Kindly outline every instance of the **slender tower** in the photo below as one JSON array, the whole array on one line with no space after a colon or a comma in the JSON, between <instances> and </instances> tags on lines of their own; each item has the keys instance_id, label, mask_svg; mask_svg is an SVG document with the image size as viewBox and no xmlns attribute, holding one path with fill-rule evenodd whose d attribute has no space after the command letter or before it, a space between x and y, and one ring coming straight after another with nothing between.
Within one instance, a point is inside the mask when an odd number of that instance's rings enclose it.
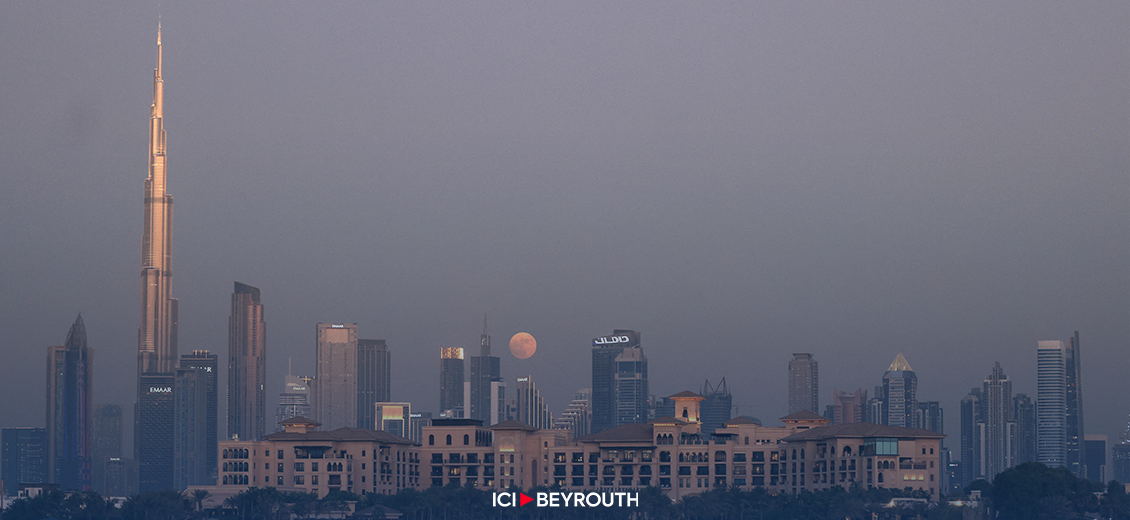
<instances>
[{"instance_id":1,"label":"slender tower","mask_svg":"<svg viewBox=\"0 0 1130 520\"><path fill-rule=\"evenodd\" d=\"M177 300L171 297L171 242L173 197L166 192L166 134L163 128L163 92L161 32L159 23L157 42L157 61L154 73L153 96L149 128L149 162L148 177L145 182L141 283L141 320L139 328L139 373L173 373L177 356Z\"/></svg>"},{"instance_id":2,"label":"slender tower","mask_svg":"<svg viewBox=\"0 0 1130 520\"><path fill-rule=\"evenodd\" d=\"M163 92L161 30L159 23L157 39L157 61L155 70L150 122L149 171L145 183L141 283L141 320L138 332L138 398L135 410L134 448L139 467L139 491L144 492L173 488L174 462L173 458L174 406L173 395L175 362L177 357L177 316L178 302L170 296L171 264L172 196L166 193L166 137L163 128Z\"/></svg>"}]
</instances>

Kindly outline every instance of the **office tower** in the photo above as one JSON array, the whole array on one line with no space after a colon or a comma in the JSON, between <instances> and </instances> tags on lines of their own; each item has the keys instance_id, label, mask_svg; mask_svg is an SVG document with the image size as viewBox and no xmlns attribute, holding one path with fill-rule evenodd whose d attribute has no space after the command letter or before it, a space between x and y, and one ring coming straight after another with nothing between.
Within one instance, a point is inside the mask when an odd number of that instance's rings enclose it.
<instances>
[{"instance_id":1,"label":"office tower","mask_svg":"<svg viewBox=\"0 0 1130 520\"><path fill-rule=\"evenodd\" d=\"M1081 360L1080 353L1079 332L1075 331L1069 342L1069 346L1065 353L1065 359L1064 363L1065 375L1065 466L1078 477L1085 478L1085 473L1083 460L1084 452L1084 421L1081 376Z\"/></svg>"},{"instance_id":2,"label":"office tower","mask_svg":"<svg viewBox=\"0 0 1130 520\"><path fill-rule=\"evenodd\" d=\"M615 410L615 425L639 423L647 423L649 414L648 393L647 358L640 347L624 348L615 359L616 372L614 376L616 405Z\"/></svg>"},{"instance_id":3,"label":"office tower","mask_svg":"<svg viewBox=\"0 0 1130 520\"><path fill-rule=\"evenodd\" d=\"M887 417L886 409L887 401L885 392L886 390L883 385L874 386L873 393L873 397L867 401L867 405L864 411L864 422L868 422L876 424L883 424Z\"/></svg>"},{"instance_id":4,"label":"office tower","mask_svg":"<svg viewBox=\"0 0 1130 520\"><path fill-rule=\"evenodd\" d=\"M463 347L441 347L440 352L441 363L440 370L440 397L439 402L441 414L449 414L445 417L457 418L462 417L464 402L464 351Z\"/></svg>"},{"instance_id":5,"label":"office tower","mask_svg":"<svg viewBox=\"0 0 1130 520\"><path fill-rule=\"evenodd\" d=\"M84 322L79 314L67 335L64 346L48 346L47 363L47 386L46 421L48 436L48 466L52 474L48 477L63 490L89 491L92 484L92 441L93 425L92 378L93 350L88 348Z\"/></svg>"},{"instance_id":6,"label":"office tower","mask_svg":"<svg viewBox=\"0 0 1130 520\"><path fill-rule=\"evenodd\" d=\"M357 428L373 429L377 421L374 404L380 402L387 402L391 400L390 383L390 355L385 340L379 339L358 339L357 354Z\"/></svg>"},{"instance_id":7,"label":"office tower","mask_svg":"<svg viewBox=\"0 0 1130 520\"><path fill-rule=\"evenodd\" d=\"M93 490L104 496L108 496L105 478L105 470L108 459L112 457L122 458L122 434L123 420L121 407L117 405L102 405L95 408L92 442L92 480Z\"/></svg>"},{"instance_id":8,"label":"office tower","mask_svg":"<svg viewBox=\"0 0 1130 520\"><path fill-rule=\"evenodd\" d=\"M163 95L161 30L159 24L157 38L157 57L153 83L153 95L149 128L149 166L144 188L144 206L141 269L141 320L138 332L138 396L134 413L134 452L138 463L139 487L141 491L163 490L172 487L173 400L171 396L177 352L178 301L171 297L172 264L171 256L173 197L167 193L166 160L166 134L163 128Z\"/></svg>"},{"instance_id":9,"label":"office tower","mask_svg":"<svg viewBox=\"0 0 1130 520\"><path fill-rule=\"evenodd\" d=\"M883 376L883 393L885 397L885 402L883 408L884 416L881 424L904 427L915 427L914 420L914 411L918 409L917 394L917 378L914 372L900 352Z\"/></svg>"},{"instance_id":10,"label":"office tower","mask_svg":"<svg viewBox=\"0 0 1130 520\"><path fill-rule=\"evenodd\" d=\"M834 406L833 421L834 425L848 424L864 422L865 412L865 406L868 401L867 392L859 388L854 392L850 393L838 390L834 390L833 395Z\"/></svg>"},{"instance_id":11,"label":"office tower","mask_svg":"<svg viewBox=\"0 0 1130 520\"><path fill-rule=\"evenodd\" d=\"M139 463L134 459L122 457L111 457L106 461L104 479L106 489L104 497L129 497L139 494Z\"/></svg>"},{"instance_id":12,"label":"office tower","mask_svg":"<svg viewBox=\"0 0 1130 520\"><path fill-rule=\"evenodd\" d=\"M700 405L700 410L702 426L701 431L711 436L717 430L725 427L723 423L732 418L732 395L729 391L724 376L716 386L712 386L707 379L703 384L701 395L705 398Z\"/></svg>"},{"instance_id":13,"label":"office tower","mask_svg":"<svg viewBox=\"0 0 1130 520\"><path fill-rule=\"evenodd\" d=\"M422 444L422 428L432 425L432 412L411 412L409 415L409 425L408 429L409 435L405 436L418 444Z\"/></svg>"},{"instance_id":14,"label":"office tower","mask_svg":"<svg viewBox=\"0 0 1130 520\"><path fill-rule=\"evenodd\" d=\"M139 491L143 493L151 491L160 491L174 488L173 476L174 472L174 443L175 403L173 393L175 378L174 373L144 373L139 376L139 399L137 410L138 419L136 423L134 444L135 455L138 465Z\"/></svg>"},{"instance_id":15,"label":"office tower","mask_svg":"<svg viewBox=\"0 0 1130 520\"><path fill-rule=\"evenodd\" d=\"M1106 483L1106 448L1108 439L1106 435L1087 434L1084 439L1085 443L1084 447L1085 477L1089 480L1101 483Z\"/></svg>"},{"instance_id":16,"label":"office tower","mask_svg":"<svg viewBox=\"0 0 1130 520\"><path fill-rule=\"evenodd\" d=\"M654 399L653 404L653 410L651 414L652 418L670 417L674 417L675 411L675 401L669 397L659 397Z\"/></svg>"},{"instance_id":17,"label":"office tower","mask_svg":"<svg viewBox=\"0 0 1130 520\"><path fill-rule=\"evenodd\" d=\"M1130 423L1128 423L1127 428L1122 435L1119 442L1111 447L1111 478L1122 483L1130 482Z\"/></svg>"},{"instance_id":18,"label":"office tower","mask_svg":"<svg viewBox=\"0 0 1130 520\"><path fill-rule=\"evenodd\" d=\"M469 391L466 398L469 403L466 413L468 418L483 420L483 424L488 426L500 422L497 413L492 414L492 410L497 411L496 401L491 394L491 383L503 381L500 374L500 358L491 355L490 337L487 331L487 325L485 315L483 332L480 337L480 356L470 357Z\"/></svg>"},{"instance_id":19,"label":"office tower","mask_svg":"<svg viewBox=\"0 0 1130 520\"><path fill-rule=\"evenodd\" d=\"M206 350L195 350L190 354L183 355L175 375L174 397L176 404L174 420L174 489L184 489L191 485L215 485L217 476L218 422L218 357Z\"/></svg>"},{"instance_id":20,"label":"office tower","mask_svg":"<svg viewBox=\"0 0 1130 520\"><path fill-rule=\"evenodd\" d=\"M1124 440L1118 444L1112 446L1112 479L1121 482L1130 482L1130 442Z\"/></svg>"},{"instance_id":21,"label":"office tower","mask_svg":"<svg viewBox=\"0 0 1130 520\"><path fill-rule=\"evenodd\" d=\"M412 438L411 427L411 407L410 403L402 402L378 402L373 404L374 412L373 417L375 417L374 428L369 428L386 432L395 435L408 438Z\"/></svg>"},{"instance_id":22,"label":"office tower","mask_svg":"<svg viewBox=\"0 0 1130 520\"><path fill-rule=\"evenodd\" d=\"M959 483L962 487L967 486L975 480L979 472L980 460L980 439L978 423L981 422L981 412L982 388L974 387L967 395L962 398L960 406L960 434L961 438L960 457L961 478Z\"/></svg>"},{"instance_id":23,"label":"office tower","mask_svg":"<svg viewBox=\"0 0 1130 520\"><path fill-rule=\"evenodd\" d=\"M944 424L943 410L938 401L919 401L917 410L915 412L914 427L917 428L943 433L943 422ZM944 438L938 443L944 446Z\"/></svg>"},{"instance_id":24,"label":"office tower","mask_svg":"<svg viewBox=\"0 0 1130 520\"><path fill-rule=\"evenodd\" d=\"M229 318L228 387L228 439L251 440L260 440L266 434L266 349L264 308L261 302L259 289L236 281L231 299L231 312Z\"/></svg>"},{"instance_id":25,"label":"office tower","mask_svg":"<svg viewBox=\"0 0 1130 520\"><path fill-rule=\"evenodd\" d=\"M545 403L530 376L517 377L517 412L515 418L518 422L522 422L539 429L551 429L553 424L553 419Z\"/></svg>"},{"instance_id":26,"label":"office tower","mask_svg":"<svg viewBox=\"0 0 1130 520\"><path fill-rule=\"evenodd\" d=\"M615 329L612 335L594 338L592 342L592 397L591 401L592 413L591 433L597 433L620 424L616 420L617 405L616 384L616 358L627 348L639 348L641 344L641 334L636 331L624 329Z\"/></svg>"},{"instance_id":27,"label":"office tower","mask_svg":"<svg viewBox=\"0 0 1130 520\"><path fill-rule=\"evenodd\" d=\"M805 410L815 413L819 413L818 364L809 353L794 353L794 357L788 364L789 373L788 378L788 405L789 415Z\"/></svg>"},{"instance_id":28,"label":"office tower","mask_svg":"<svg viewBox=\"0 0 1130 520\"><path fill-rule=\"evenodd\" d=\"M11 494L20 483L29 484L47 483L49 478L47 456L48 449L47 432L46 428L20 427L0 429L0 478L5 484L5 492Z\"/></svg>"},{"instance_id":29,"label":"office tower","mask_svg":"<svg viewBox=\"0 0 1130 520\"><path fill-rule=\"evenodd\" d=\"M314 420L322 424L322 430L329 431L344 427L357 427L357 362L358 344L356 324L334 324L318 323L316 330L317 343L316 352L316 376L314 388Z\"/></svg>"},{"instance_id":30,"label":"office tower","mask_svg":"<svg viewBox=\"0 0 1130 520\"><path fill-rule=\"evenodd\" d=\"M1016 423L1016 439L1014 444L1015 452L1014 461L1015 465L1036 461L1036 448L1037 444L1036 435L1036 410L1035 405L1025 393L1016 393L1013 398L1013 416Z\"/></svg>"},{"instance_id":31,"label":"office tower","mask_svg":"<svg viewBox=\"0 0 1130 520\"><path fill-rule=\"evenodd\" d=\"M311 419L312 412L310 403L311 399L309 382L314 378L286 375L284 387L284 392L280 394L275 419L275 431L283 431L282 422L288 419L300 416Z\"/></svg>"},{"instance_id":32,"label":"office tower","mask_svg":"<svg viewBox=\"0 0 1130 520\"><path fill-rule=\"evenodd\" d=\"M1064 466L1066 455L1066 385L1066 366L1067 348L1062 341L1054 340L1048 341L1038 341L1037 361L1037 460L1051 467Z\"/></svg>"},{"instance_id":33,"label":"office tower","mask_svg":"<svg viewBox=\"0 0 1130 520\"><path fill-rule=\"evenodd\" d=\"M578 391L566 409L554 422L554 429L570 430L574 438L589 434L589 425L591 421L591 409L589 405L589 401L591 394L591 390L587 388Z\"/></svg>"},{"instance_id":34,"label":"office tower","mask_svg":"<svg viewBox=\"0 0 1130 520\"><path fill-rule=\"evenodd\" d=\"M977 423L977 430L980 458L976 477L991 481L997 474L1014 465L1014 443L1016 426L1012 416L1013 408L1012 384L997 361L982 386L979 419Z\"/></svg>"}]
</instances>

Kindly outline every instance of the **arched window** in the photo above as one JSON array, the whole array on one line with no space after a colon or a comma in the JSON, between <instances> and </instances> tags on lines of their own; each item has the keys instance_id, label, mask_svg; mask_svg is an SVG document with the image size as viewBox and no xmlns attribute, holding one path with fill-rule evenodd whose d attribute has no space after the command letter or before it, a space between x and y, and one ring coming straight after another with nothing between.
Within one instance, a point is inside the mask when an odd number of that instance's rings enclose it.
<instances>
[{"instance_id":1,"label":"arched window","mask_svg":"<svg viewBox=\"0 0 1130 520\"><path fill-rule=\"evenodd\" d=\"M745 437L744 438L744 443L745 445L749 445L749 437L747 436Z\"/></svg>"},{"instance_id":2,"label":"arched window","mask_svg":"<svg viewBox=\"0 0 1130 520\"><path fill-rule=\"evenodd\" d=\"M884 478L883 473L879 473L878 476L878 483L882 483L884 482Z\"/></svg>"},{"instance_id":3,"label":"arched window","mask_svg":"<svg viewBox=\"0 0 1130 520\"><path fill-rule=\"evenodd\" d=\"M451 445L452 443L452 438L450 434L449 433L446 437L446 445Z\"/></svg>"},{"instance_id":4,"label":"arched window","mask_svg":"<svg viewBox=\"0 0 1130 520\"><path fill-rule=\"evenodd\" d=\"M795 461L797 458L797 451L798 450L794 449L792 451L792 457Z\"/></svg>"},{"instance_id":5,"label":"arched window","mask_svg":"<svg viewBox=\"0 0 1130 520\"><path fill-rule=\"evenodd\" d=\"M429 435L428 442L429 445L434 445L434 435Z\"/></svg>"},{"instance_id":6,"label":"arched window","mask_svg":"<svg viewBox=\"0 0 1130 520\"><path fill-rule=\"evenodd\" d=\"M800 453L800 459L805 459L805 449L803 448L801 448Z\"/></svg>"},{"instance_id":7,"label":"arched window","mask_svg":"<svg viewBox=\"0 0 1130 520\"><path fill-rule=\"evenodd\" d=\"M685 407L682 412L682 418L687 419L689 418L689 414L687 409Z\"/></svg>"},{"instance_id":8,"label":"arched window","mask_svg":"<svg viewBox=\"0 0 1130 520\"><path fill-rule=\"evenodd\" d=\"M469 436L470 435L466 434L463 437L463 443L464 445L468 445L469 443Z\"/></svg>"}]
</instances>

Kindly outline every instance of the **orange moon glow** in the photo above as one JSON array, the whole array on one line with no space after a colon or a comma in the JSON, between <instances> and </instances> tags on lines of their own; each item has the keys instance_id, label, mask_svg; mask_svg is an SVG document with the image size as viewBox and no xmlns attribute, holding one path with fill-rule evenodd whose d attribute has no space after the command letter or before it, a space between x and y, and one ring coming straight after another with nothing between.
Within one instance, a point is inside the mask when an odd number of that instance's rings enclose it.
<instances>
[{"instance_id":1,"label":"orange moon glow","mask_svg":"<svg viewBox=\"0 0 1130 520\"><path fill-rule=\"evenodd\" d=\"M528 359L535 353L537 346L536 341L533 336L525 332L519 332L510 339L509 346L511 353L516 357L520 359Z\"/></svg>"}]
</instances>

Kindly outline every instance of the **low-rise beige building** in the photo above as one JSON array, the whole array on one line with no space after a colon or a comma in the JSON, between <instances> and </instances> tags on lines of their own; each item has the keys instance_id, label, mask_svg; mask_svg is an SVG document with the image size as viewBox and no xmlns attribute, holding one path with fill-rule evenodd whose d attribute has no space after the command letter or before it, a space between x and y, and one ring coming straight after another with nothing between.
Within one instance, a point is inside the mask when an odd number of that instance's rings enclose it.
<instances>
[{"instance_id":1,"label":"low-rise beige building","mask_svg":"<svg viewBox=\"0 0 1130 520\"><path fill-rule=\"evenodd\" d=\"M829 427L825 418L806 411L780 418L784 426L766 427L744 417L733 419L714 432L702 432L698 407L703 398L689 391L674 395L676 417L662 417L646 423L623 425L572 440L566 430L541 430L513 420L486 427L474 419L436 419L422 430L422 444L380 431L343 428L328 432L315 431L316 423L300 417L285 422L286 431L266 436L262 441L221 441L221 481L218 488L224 495L254 486L273 486L286 491L317 492L320 497L336 489L362 494L373 493L393 494L405 489L452 485L477 487L486 490L556 486L568 491L623 491L655 486L674 500L714 488L767 489L770 493L812 491L856 483L865 487L924 489L937 501L940 490L940 440L945 436L931 431L860 423Z\"/></svg>"}]
</instances>

